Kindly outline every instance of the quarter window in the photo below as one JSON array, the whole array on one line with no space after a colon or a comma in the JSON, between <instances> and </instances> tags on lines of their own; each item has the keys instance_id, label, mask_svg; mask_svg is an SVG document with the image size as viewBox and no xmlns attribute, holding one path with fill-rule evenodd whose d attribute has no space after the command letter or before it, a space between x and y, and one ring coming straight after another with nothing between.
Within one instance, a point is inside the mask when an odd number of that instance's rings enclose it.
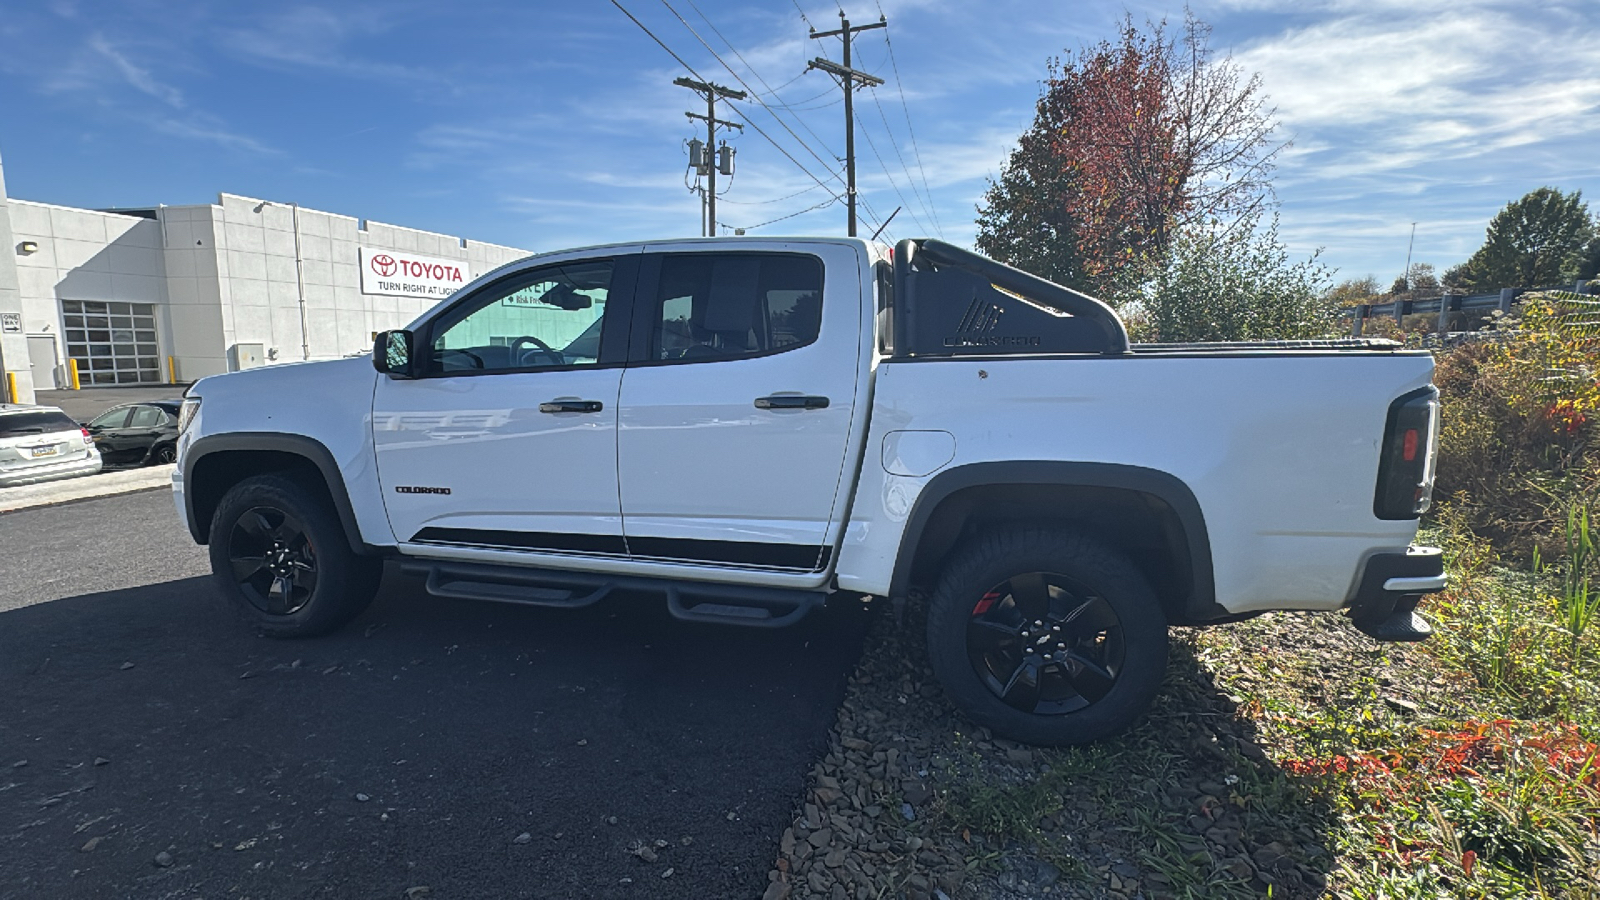
<instances>
[{"instance_id":1,"label":"quarter window","mask_svg":"<svg viewBox=\"0 0 1600 900\"><path fill-rule=\"evenodd\" d=\"M612 274L612 261L589 261L546 267L514 276L484 289L472 300L447 314L434 326L431 353L432 371L440 372L504 371L537 368L559 368L592 365L598 361L601 331Z\"/></svg>"},{"instance_id":2,"label":"quarter window","mask_svg":"<svg viewBox=\"0 0 1600 900\"><path fill-rule=\"evenodd\" d=\"M752 357L792 349L815 341L820 330L823 271L820 259L791 254L685 254L664 258L656 302L658 313L651 346L651 359L688 361Z\"/></svg>"},{"instance_id":3,"label":"quarter window","mask_svg":"<svg viewBox=\"0 0 1600 900\"><path fill-rule=\"evenodd\" d=\"M127 427L134 428L156 428L162 426L165 421L165 415L159 408L148 406L137 406L134 411Z\"/></svg>"}]
</instances>

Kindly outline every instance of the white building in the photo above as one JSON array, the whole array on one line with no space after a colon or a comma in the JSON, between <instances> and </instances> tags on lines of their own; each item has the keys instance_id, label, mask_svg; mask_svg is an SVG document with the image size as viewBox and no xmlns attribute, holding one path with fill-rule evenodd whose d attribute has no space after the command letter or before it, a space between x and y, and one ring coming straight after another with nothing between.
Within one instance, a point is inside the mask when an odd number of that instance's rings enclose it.
<instances>
[{"instance_id":1,"label":"white building","mask_svg":"<svg viewBox=\"0 0 1600 900\"><path fill-rule=\"evenodd\" d=\"M0 369L0 398L31 403L34 390L71 386L73 360L80 385L185 382L251 365L339 357L368 351L375 332L404 325L459 285L528 251L224 193L215 204L98 211L7 198L0 168Z\"/></svg>"}]
</instances>

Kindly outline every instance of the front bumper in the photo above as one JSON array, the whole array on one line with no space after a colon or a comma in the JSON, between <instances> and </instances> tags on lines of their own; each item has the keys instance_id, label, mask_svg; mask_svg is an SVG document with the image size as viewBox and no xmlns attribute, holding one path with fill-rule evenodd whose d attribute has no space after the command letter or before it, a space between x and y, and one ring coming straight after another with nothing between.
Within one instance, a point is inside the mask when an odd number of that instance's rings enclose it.
<instances>
[{"instance_id":1,"label":"front bumper","mask_svg":"<svg viewBox=\"0 0 1600 900\"><path fill-rule=\"evenodd\" d=\"M1444 590L1449 582L1445 573L1442 552L1439 548L1412 546L1402 553L1384 553L1375 555L1368 560L1355 595L1347 605L1350 617L1358 629L1381 641L1420 641L1432 634L1432 628L1415 610L1423 595Z\"/></svg>"}]
</instances>

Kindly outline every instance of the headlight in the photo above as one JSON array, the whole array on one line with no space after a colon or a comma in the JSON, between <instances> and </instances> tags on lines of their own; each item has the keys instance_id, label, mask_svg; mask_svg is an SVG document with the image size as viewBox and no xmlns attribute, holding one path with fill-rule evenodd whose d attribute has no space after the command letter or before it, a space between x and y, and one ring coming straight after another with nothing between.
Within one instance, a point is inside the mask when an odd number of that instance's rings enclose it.
<instances>
[{"instance_id":1,"label":"headlight","mask_svg":"<svg viewBox=\"0 0 1600 900\"><path fill-rule=\"evenodd\" d=\"M192 397L185 397L180 408L178 419L178 427L180 435L186 431L197 413L201 403L201 397L196 396Z\"/></svg>"}]
</instances>

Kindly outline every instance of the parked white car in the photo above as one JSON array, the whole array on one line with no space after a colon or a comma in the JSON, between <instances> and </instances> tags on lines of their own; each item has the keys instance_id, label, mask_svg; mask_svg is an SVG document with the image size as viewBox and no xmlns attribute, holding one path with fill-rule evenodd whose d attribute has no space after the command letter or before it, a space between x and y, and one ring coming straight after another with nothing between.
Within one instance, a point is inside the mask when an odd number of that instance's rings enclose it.
<instances>
[{"instance_id":1,"label":"parked white car","mask_svg":"<svg viewBox=\"0 0 1600 900\"><path fill-rule=\"evenodd\" d=\"M1342 610L1377 640L1422 640L1430 629L1415 612L1419 597L1446 587L1439 550L1410 546L1432 490L1438 410L1431 355L1378 340L1132 346L1116 313L1097 300L937 240L903 241L894 248L845 238L734 238L594 247L529 258L485 274L404 329L378 334L373 359L272 366L201 380L186 398L174 491L194 540L208 545L218 586L260 631L285 638L327 632L359 614L375 594L385 557L423 578L434 596L571 607L595 603L614 589L657 592L679 619L768 627L790 623L831 599L875 595L926 603L929 657L948 695L972 720L1002 735L1043 745L1092 741L1126 726L1148 706L1164 675L1170 626L1229 622L1268 610Z\"/></svg>"},{"instance_id":2,"label":"parked white car","mask_svg":"<svg viewBox=\"0 0 1600 900\"><path fill-rule=\"evenodd\" d=\"M102 470L102 459L88 431L58 408L45 406L0 404L0 487L5 487L94 474Z\"/></svg>"}]
</instances>

